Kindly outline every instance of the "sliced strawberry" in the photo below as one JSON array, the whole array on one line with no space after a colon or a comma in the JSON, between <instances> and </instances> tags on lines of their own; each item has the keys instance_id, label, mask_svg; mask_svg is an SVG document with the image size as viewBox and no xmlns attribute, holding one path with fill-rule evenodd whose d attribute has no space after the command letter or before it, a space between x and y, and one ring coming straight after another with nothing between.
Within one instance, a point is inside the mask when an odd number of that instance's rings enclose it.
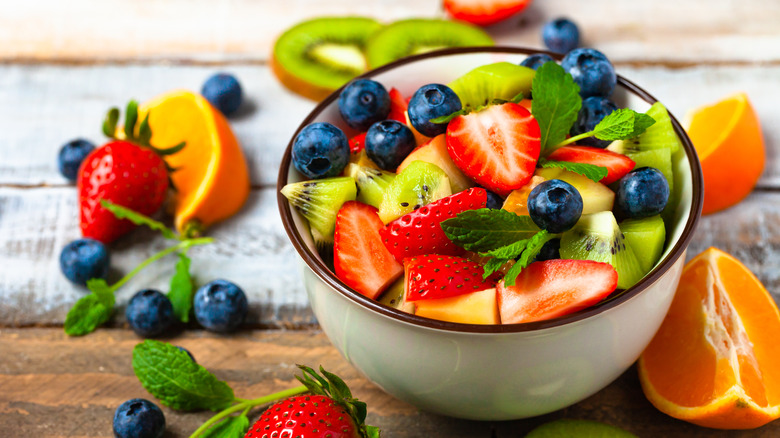
<instances>
[{"instance_id":1,"label":"sliced strawberry","mask_svg":"<svg viewBox=\"0 0 780 438\"><path fill-rule=\"evenodd\" d=\"M455 164L462 170L464 174L488 189L504 196L513 190L524 186L533 177L540 151L540 127L527 109L520 105L512 103L506 103L501 105L492 105L483 110L456 117L448 125L446 134L448 151Z\"/></svg>"},{"instance_id":2,"label":"sliced strawberry","mask_svg":"<svg viewBox=\"0 0 780 438\"><path fill-rule=\"evenodd\" d=\"M603 184L607 185L620 179L632 170L635 166L635 162L627 156L607 150L599 148L586 146L564 146L551 153L547 158L550 160L592 164L597 166L606 167L608 170L608 175L600 181Z\"/></svg>"},{"instance_id":3,"label":"sliced strawberry","mask_svg":"<svg viewBox=\"0 0 780 438\"><path fill-rule=\"evenodd\" d=\"M408 106L407 101L400 92L400 91L395 88L393 88L389 91L389 95L391 100L390 112L387 119L395 120L401 123L406 123L406 118L404 114L407 110Z\"/></svg>"},{"instance_id":4,"label":"sliced strawberry","mask_svg":"<svg viewBox=\"0 0 780 438\"><path fill-rule=\"evenodd\" d=\"M410 302L421 300L428 300L452 297L494 287L500 277L496 275L492 275L486 279L482 279L484 271L482 266L467 259L453 256L431 254L404 259L404 264L406 283L406 300Z\"/></svg>"},{"instance_id":5,"label":"sliced strawberry","mask_svg":"<svg viewBox=\"0 0 780 438\"><path fill-rule=\"evenodd\" d=\"M444 0L444 6L447 11L453 18L482 26L491 25L506 19L513 15L522 11L531 3L531 0Z\"/></svg>"},{"instance_id":6,"label":"sliced strawberry","mask_svg":"<svg viewBox=\"0 0 780 438\"><path fill-rule=\"evenodd\" d=\"M336 275L346 284L365 296L374 299L403 273L403 266L395 260L391 253L386 249L379 234L379 230L383 228L384 224L379 218L376 208L354 201L349 201L343 204L337 215L334 240L334 265Z\"/></svg>"},{"instance_id":7,"label":"sliced strawberry","mask_svg":"<svg viewBox=\"0 0 780 438\"><path fill-rule=\"evenodd\" d=\"M365 147L365 139L367 132L362 133L357 135L353 137L349 140L349 144L351 153L356 154L363 150Z\"/></svg>"},{"instance_id":8,"label":"sliced strawberry","mask_svg":"<svg viewBox=\"0 0 780 438\"><path fill-rule=\"evenodd\" d=\"M560 260L559 259L532 263L519 274L514 286L506 286L503 281L497 285L499 310L502 324L529 322L551 319L575 312L593 305L605 298L616 289L618 274L611 264L586 260Z\"/></svg>"}]
</instances>

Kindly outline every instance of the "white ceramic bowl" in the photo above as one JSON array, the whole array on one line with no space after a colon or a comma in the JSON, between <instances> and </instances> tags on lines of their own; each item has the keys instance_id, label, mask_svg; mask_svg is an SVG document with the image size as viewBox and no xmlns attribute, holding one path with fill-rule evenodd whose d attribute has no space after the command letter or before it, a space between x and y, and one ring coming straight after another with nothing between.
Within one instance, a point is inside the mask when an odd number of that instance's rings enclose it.
<instances>
[{"instance_id":1,"label":"white ceramic bowl","mask_svg":"<svg viewBox=\"0 0 780 438\"><path fill-rule=\"evenodd\" d=\"M572 405L605 387L627 369L638 357L659 327L671 303L685 259L685 252L701 212L703 186L701 169L692 144L675 118L673 122L685 149L674 158L675 186L679 201L673 227L667 230L671 243L652 272L636 285L618 296L579 312L552 320L521 324L486 326L450 323L410 315L371 300L352 290L331 273L316 252L305 221L279 193L278 202L284 226L302 261L302 274L313 311L326 335L347 360L373 382L390 394L424 410L455 417L483 420L508 420L541 415ZM382 83L388 88L396 86L406 97L426 83L447 83L478 66L499 61L519 62L528 54L540 51L520 48L490 47L447 50L411 57L363 74ZM656 99L620 76L614 98L620 106L645 111ZM319 104L297 130L313 122L330 122L352 135L337 111L338 91ZM278 186L304 179L291 164L292 139L281 163Z\"/></svg>"}]
</instances>

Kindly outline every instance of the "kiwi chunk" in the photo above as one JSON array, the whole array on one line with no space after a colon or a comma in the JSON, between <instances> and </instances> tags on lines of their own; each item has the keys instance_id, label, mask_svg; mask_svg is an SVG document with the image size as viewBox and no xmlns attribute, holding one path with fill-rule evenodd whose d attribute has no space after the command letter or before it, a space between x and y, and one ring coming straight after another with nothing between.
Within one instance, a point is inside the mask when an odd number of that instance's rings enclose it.
<instances>
[{"instance_id":1,"label":"kiwi chunk","mask_svg":"<svg viewBox=\"0 0 780 438\"><path fill-rule=\"evenodd\" d=\"M615 268L618 274L618 288L626 289L632 286L642 278L644 274L631 247L624 237L611 210L597 213L583 215L572 229L562 234L561 238L560 255L562 259L569 259L590 260L609 263Z\"/></svg>"},{"instance_id":2,"label":"kiwi chunk","mask_svg":"<svg viewBox=\"0 0 780 438\"><path fill-rule=\"evenodd\" d=\"M384 192L378 213L381 220L386 224L408 213L439 199L452 195L449 179L445 172L436 165L421 161L412 161L402 172L397 175Z\"/></svg>"},{"instance_id":3,"label":"kiwi chunk","mask_svg":"<svg viewBox=\"0 0 780 438\"><path fill-rule=\"evenodd\" d=\"M320 100L356 76L367 70L367 63L364 53L369 36L382 27L380 23L370 18L356 17L325 17L302 22L289 29L278 38L273 48L272 70L283 84L291 90L311 99Z\"/></svg>"},{"instance_id":4,"label":"kiwi chunk","mask_svg":"<svg viewBox=\"0 0 780 438\"><path fill-rule=\"evenodd\" d=\"M390 172L369 167L362 166L352 163L347 166L346 173L354 179L358 188L357 200L363 203L379 208L382 201L383 195L386 189L395 178L395 174Z\"/></svg>"},{"instance_id":5,"label":"kiwi chunk","mask_svg":"<svg viewBox=\"0 0 780 438\"><path fill-rule=\"evenodd\" d=\"M617 140L610 144L606 149L619 153L629 155L636 152L659 149L669 149L672 155L682 147L681 141L674 130L670 117L666 108L659 102L657 102L645 113L654 119L655 123L649 127L646 131L637 137L627 140Z\"/></svg>"},{"instance_id":6,"label":"kiwi chunk","mask_svg":"<svg viewBox=\"0 0 780 438\"><path fill-rule=\"evenodd\" d=\"M352 200L356 199L357 190L354 179L350 177L336 177L288 184L282 188L281 192L289 201L292 206L297 210L309 221L311 233L316 246L321 254L327 254L334 241L335 223L337 214L343 203Z\"/></svg>"},{"instance_id":7,"label":"kiwi chunk","mask_svg":"<svg viewBox=\"0 0 780 438\"><path fill-rule=\"evenodd\" d=\"M646 274L653 268L659 259L663 251L666 238L664 222L660 215L638 219L629 219L621 222L619 226L625 237L626 242L635 250L635 255L639 263L641 270Z\"/></svg>"},{"instance_id":8,"label":"kiwi chunk","mask_svg":"<svg viewBox=\"0 0 780 438\"><path fill-rule=\"evenodd\" d=\"M409 19L395 22L382 28L371 36L366 47L366 56L370 67L375 68L404 57L450 47L479 46L489 46L494 44L492 38L480 28L465 23L445 20L431 19Z\"/></svg>"},{"instance_id":9,"label":"kiwi chunk","mask_svg":"<svg viewBox=\"0 0 780 438\"><path fill-rule=\"evenodd\" d=\"M486 105L494 99L511 100L521 92L526 97L530 95L531 86L535 71L527 67L521 66L506 62L499 62L478 67L448 84L459 97L463 107L477 108Z\"/></svg>"}]
</instances>

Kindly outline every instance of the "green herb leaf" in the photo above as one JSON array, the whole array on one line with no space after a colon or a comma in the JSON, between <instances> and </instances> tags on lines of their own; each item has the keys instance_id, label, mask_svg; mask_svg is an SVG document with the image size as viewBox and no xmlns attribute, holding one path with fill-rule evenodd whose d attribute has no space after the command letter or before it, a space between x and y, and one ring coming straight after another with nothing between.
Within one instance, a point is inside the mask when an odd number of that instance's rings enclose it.
<instances>
[{"instance_id":1,"label":"green herb leaf","mask_svg":"<svg viewBox=\"0 0 780 438\"><path fill-rule=\"evenodd\" d=\"M249 428L249 421L246 415L242 415L229 417L211 427L201 434L199 438L243 438Z\"/></svg>"},{"instance_id":2,"label":"green herb leaf","mask_svg":"<svg viewBox=\"0 0 780 438\"><path fill-rule=\"evenodd\" d=\"M551 61L542 65L537 71L532 81L532 92L533 98L532 113L541 128L541 148L543 152L549 146L556 145L566 137L577 118L578 113L582 104L582 100L579 94L579 87L573 80L570 74L566 73L557 63Z\"/></svg>"},{"instance_id":3,"label":"green herb leaf","mask_svg":"<svg viewBox=\"0 0 780 438\"><path fill-rule=\"evenodd\" d=\"M628 138L634 138L642 134L651 126L655 124L655 119L651 116L647 114L643 113L636 113L634 123L634 130Z\"/></svg>"},{"instance_id":4,"label":"green herb leaf","mask_svg":"<svg viewBox=\"0 0 780 438\"><path fill-rule=\"evenodd\" d=\"M442 116L435 118L429 120L429 122L436 124L440 124L449 123L453 119L461 115L465 115L471 112L473 110L469 107L465 107L448 115Z\"/></svg>"},{"instance_id":5,"label":"green herb leaf","mask_svg":"<svg viewBox=\"0 0 780 438\"><path fill-rule=\"evenodd\" d=\"M107 296L91 293L78 300L69 311L65 319L64 328L65 333L71 336L81 336L90 333L110 319L114 309L113 302L107 306ZM112 297L111 301L113 301L113 293L109 295Z\"/></svg>"},{"instance_id":6,"label":"green herb leaf","mask_svg":"<svg viewBox=\"0 0 780 438\"><path fill-rule=\"evenodd\" d=\"M179 259L175 267L175 273L170 282L170 292L167 294L173 306L174 315L181 321L187 323L189 320L189 316L192 305L194 287L193 280L190 274L190 268L191 260L184 252L178 253Z\"/></svg>"},{"instance_id":7,"label":"green herb leaf","mask_svg":"<svg viewBox=\"0 0 780 438\"><path fill-rule=\"evenodd\" d=\"M146 340L134 347L132 365L136 375L146 390L159 399L161 403L174 409L187 411L205 409L216 411L223 409L230 405L235 399L233 391L227 383L219 380L205 368L191 360L187 353L170 344L154 340Z\"/></svg>"},{"instance_id":8,"label":"green herb leaf","mask_svg":"<svg viewBox=\"0 0 780 438\"><path fill-rule=\"evenodd\" d=\"M499 270L508 262L520 256L527 247L529 240L527 239L523 239L508 245L479 254L482 256L488 256L493 257L484 266L483 279L487 279L490 275Z\"/></svg>"},{"instance_id":9,"label":"green herb leaf","mask_svg":"<svg viewBox=\"0 0 780 438\"><path fill-rule=\"evenodd\" d=\"M110 138L115 138L117 125L120 113L118 108L111 108L108 112L105 119L103 123L102 130L105 135Z\"/></svg>"},{"instance_id":10,"label":"green herb leaf","mask_svg":"<svg viewBox=\"0 0 780 438\"><path fill-rule=\"evenodd\" d=\"M639 113L630 109L624 108L612 112L599 122L594 128L592 135L599 139L609 141L622 140L632 138L639 135L655 122L651 117L645 114Z\"/></svg>"},{"instance_id":11,"label":"green herb leaf","mask_svg":"<svg viewBox=\"0 0 780 438\"><path fill-rule=\"evenodd\" d=\"M134 100L130 100L126 108L125 120L124 129L125 135L127 139L135 139L135 132L134 132L137 121L138 113L138 103Z\"/></svg>"},{"instance_id":12,"label":"green herb leaf","mask_svg":"<svg viewBox=\"0 0 780 438\"><path fill-rule=\"evenodd\" d=\"M507 272L504 278L504 281L507 286L514 286L516 278L535 258L545 243L550 240L556 237L556 235L548 233L546 230L542 230L528 240L527 246L520 257L515 263Z\"/></svg>"},{"instance_id":13,"label":"green herb leaf","mask_svg":"<svg viewBox=\"0 0 780 438\"><path fill-rule=\"evenodd\" d=\"M165 238L172 239L179 239L176 233L160 222L152 219L142 214L122 206L113 203L105 199L101 199L101 205L112 213L116 217L120 219L127 219L137 225L141 225L149 227L150 229L160 231Z\"/></svg>"},{"instance_id":14,"label":"green herb leaf","mask_svg":"<svg viewBox=\"0 0 780 438\"><path fill-rule=\"evenodd\" d=\"M538 227L532 221L529 216L520 216L502 209L484 209L469 210L459 214L455 217L442 222L441 226L447 237L457 245L471 251L482 252L491 250L514 243L520 240L529 238L539 231Z\"/></svg>"},{"instance_id":15,"label":"green herb leaf","mask_svg":"<svg viewBox=\"0 0 780 438\"><path fill-rule=\"evenodd\" d=\"M598 182L608 175L608 168L586 163L578 163L563 161L551 161L542 159L540 162L540 167L545 168L561 168L586 177L593 181Z\"/></svg>"}]
</instances>

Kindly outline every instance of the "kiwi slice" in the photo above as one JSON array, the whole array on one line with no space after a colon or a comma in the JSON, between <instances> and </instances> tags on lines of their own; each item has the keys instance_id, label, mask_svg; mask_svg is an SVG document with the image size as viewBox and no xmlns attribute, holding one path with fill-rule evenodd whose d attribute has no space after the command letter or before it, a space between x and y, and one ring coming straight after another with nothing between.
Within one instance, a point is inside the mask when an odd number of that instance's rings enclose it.
<instances>
[{"instance_id":1,"label":"kiwi slice","mask_svg":"<svg viewBox=\"0 0 780 438\"><path fill-rule=\"evenodd\" d=\"M334 241L335 223L337 214L343 203L352 200L356 199L357 190L354 179L350 177L337 177L325 179L307 181L288 184L282 188L281 192L289 201L291 205L295 208L309 221L311 233L317 248L321 254L326 255L332 252L331 248Z\"/></svg>"},{"instance_id":2,"label":"kiwi slice","mask_svg":"<svg viewBox=\"0 0 780 438\"><path fill-rule=\"evenodd\" d=\"M659 149L669 149L672 155L678 151L682 145L680 140L675 132L669 115L667 109L659 102L657 102L645 113L654 119L655 123L648 128L644 133L632 139L615 141L606 148L612 151L630 156L631 153Z\"/></svg>"},{"instance_id":3,"label":"kiwi slice","mask_svg":"<svg viewBox=\"0 0 780 438\"><path fill-rule=\"evenodd\" d=\"M445 172L436 165L421 161L412 161L402 172L397 175L384 192L378 213L381 220L386 224L408 213L439 199L452 195L449 179Z\"/></svg>"},{"instance_id":4,"label":"kiwi slice","mask_svg":"<svg viewBox=\"0 0 780 438\"><path fill-rule=\"evenodd\" d=\"M370 18L358 17L325 17L302 22L284 32L275 42L271 63L273 72L286 88L313 100L321 100L356 76L367 70L367 63L364 52L369 36L382 27L380 23Z\"/></svg>"},{"instance_id":5,"label":"kiwi slice","mask_svg":"<svg viewBox=\"0 0 780 438\"><path fill-rule=\"evenodd\" d=\"M625 237L626 242L635 250L635 254L641 270L646 274L653 268L663 252L666 236L664 222L660 215L638 219L629 219L621 222L619 226Z\"/></svg>"},{"instance_id":6,"label":"kiwi slice","mask_svg":"<svg viewBox=\"0 0 780 438\"><path fill-rule=\"evenodd\" d=\"M396 175L390 172L369 167L362 166L352 163L347 166L346 173L354 179L358 188L357 200L363 203L379 208L383 197L383 194L390 183L395 179Z\"/></svg>"},{"instance_id":7,"label":"kiwi slice","mask_svg":"<svg viewBox=\"0 0 780 438\"><path fill-rule=\"evenodd\" d=\"M511 100L520 93L527 97L530 93L532 81L535 74L534 70L527 67L521 66L506 62L500 62L481 66L469 72L448 84L459 97L463 107L475 108L486 105L494 99Z\"/></svg>"},{"instance_id":8,"label":"kiwi slice","mask_svg":"<svg viewBox=\"0 0 780 438\"><path fill-rule=\"evenodd\" d=\"M465 23L438 19L409 19L395 22L382 28L371 36L366 47L366 56L370 67L375 68L404 57L450 47L479 46L489 46L494 44L492 38L480 28Z\"/></svg>"},{"instance_id":9,"label":"kiwi slice","mask_svg":"<svg viewBox=\"0 0 780 438\"><path fill-rule=\"evenodd\" d=\"M631 247L624 237L611 210L597 213L583 215L572 229L562 234L561 238L560 255L562 259L569 259L590 260L609 263L615 268L618 274L618 288L626 289L632 286L642 278L644 274Z\"/></svg>"}]
</instances>

